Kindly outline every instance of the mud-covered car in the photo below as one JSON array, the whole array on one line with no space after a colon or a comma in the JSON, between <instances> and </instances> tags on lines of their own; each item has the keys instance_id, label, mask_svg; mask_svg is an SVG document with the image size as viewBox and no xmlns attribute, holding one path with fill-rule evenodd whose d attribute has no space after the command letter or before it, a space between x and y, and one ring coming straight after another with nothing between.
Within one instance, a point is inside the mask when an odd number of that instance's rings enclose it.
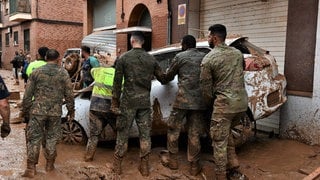
<instances>
[{"instance_id":1,"label":"mud-covered car","mask_svg":"<svg viewBox=\"0 0 320 180\"><path fill-rule=\"evenodd\" d=\"M278 67L275 58L269 52L258 47L249 42L247 37L239 37L226 40L227 45L232 46L240 50L243 54L246 66L244 75L245 81L245 85L249 100L248 105L247 116L241 119L241 123L232 130L236 143L241 145L247 138L252 135L252 122L267 117L278 109L287 99L285 92L286 84L286 80L284 76L278 73ZM152 85L150 99L152 106L153 112L152 131L152 135L159 135L167 133L166 120L167 122L178 88L178 79L176 75L175 79L164 86L154 78ZM76 92L79 94L75 99L75 120L71 123L66 121L66 110L64 106L62 120L63 118L63 141L70 144L78 144L85 143L89 134L89 108L90 102L89 98L90 89L85 89ZM179 44L173 45L149 52L156 58L163 69L168 68L174 56L182 50ZM101 140L114 140L116 135L108 124L101 136ZM199 41L196 48L201 51L207 53L211 50L208 45L207 41ZM138 126L134 123L130 133L130 137L139 137ZM208 117L209 124L209 116Z\"/></svg>"}]
</instances>

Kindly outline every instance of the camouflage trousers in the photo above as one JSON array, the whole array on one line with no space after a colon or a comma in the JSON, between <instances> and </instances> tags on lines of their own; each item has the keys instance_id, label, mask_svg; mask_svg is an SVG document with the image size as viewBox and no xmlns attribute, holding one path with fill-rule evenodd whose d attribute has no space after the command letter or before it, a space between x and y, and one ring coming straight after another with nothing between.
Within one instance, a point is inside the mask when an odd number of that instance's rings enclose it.
<instances>
[{"instance_id":1,"label":"camouflage trousers","mask_svg":"<svg viewBox=\"0 0 320 180\"><path fill-rule=\"evenodd\" d=\"M215 113L212 115L210 129L210 135L212 139L213 153L213 157L216 167L216 172L219 173L225 173L227 169L228 157L229 159L228 155L232 153L235 155L235 146L233 137L231 133L232 128L240 123L240 119L243 115L244 116L245 111L240 113L222 114Z\"/></svg>"},{"instance_id":2,"label":"camouflage trousers","mask_svg":"<svg viewBox=\"0 0 320 180\"><path fill-rule=\"evenodd\" d=\"M47 160L53 160L57 157L56 146L57 142L61 139L61 120L59 116L53 116L35 115L31 115L30 119L27 125L26 131L27 153L27 162L36 164L38 162L41 144L44 142L46 143L42 145L44 149L43 148L44 155Z\"/></svg>"},{"instance_id":3,"label":"camouflage trousers","mask_svg":"<svg viewBox=\"0 0 320 180\"><path fill-rule=\"evenodd\" d=\"M140 158L144 157L150 153L151 149L151 139L150 135L151 127L151 110L150 108L142 109L131 108L125 107L127 108L121 108L121 114L118 116L116 124L117 128L117 137L115 151L115 155L119 157L123 157L125 154L127 150L128 146L128 139L130 130L132 126L134 120L135 120L139 131L140 145Z\"/></svg>"},{"instance_id":4,"label":"camouflage trousers","mask_svg":"<svg viewBox=\"0 0 320 180\"><path fill-rule=\"evenodd\" d=\"M115 122L116 118L115 115L109 112L101 112L92 110L91 109L89 113L89 118L90 124L89 126L90 134L87 147L96 147L98 143L99 137L101 134L103 129L109 124L115 132L116 128L116 126Z\"/></svg>"},{"instance_id":5,"label":"camouflage trousers","mask_svg":"<svg viewBox=\"0 0 320 180\"><path fill-rule=\"evenodd\" d=\"M199 160L200 158L201 145L200 141L200 137L203 132L204 134L204 126L205 122L204 117L204 112L206 111L200 110L189 110L173 108L168 121L167 123L168 127L167 138L167 147L170 153L176 154L179 150L178 147L178 143L180 132L183 127L184 123L184 118L186 118L186 126L188 134L188 143L187 158L189 162L194 162Z\"/></svg>"}]
</instances>

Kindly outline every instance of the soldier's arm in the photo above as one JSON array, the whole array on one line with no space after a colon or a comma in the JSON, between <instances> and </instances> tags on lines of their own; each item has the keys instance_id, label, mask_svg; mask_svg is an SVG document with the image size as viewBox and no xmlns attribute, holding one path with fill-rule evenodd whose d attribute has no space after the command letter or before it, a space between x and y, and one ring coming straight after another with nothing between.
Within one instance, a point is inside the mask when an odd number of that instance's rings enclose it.
<instances>
[{"instance_id":1,"label":"soldier's arm","mask_svg":"<svg viewBox=\"0 0 320 180\"><path fill-rule=\"evenodd\" d=\"M200 86L202 93L203 97L208 105L212 102L213 98L213 79L211 69L208 63L203 63L205 64L201 64L200 82Z\"/></svg>"},{"instance_id":2,"label":"soldier's arm","mask_svg":"<svg viewBox=\"0 0 320 180\"><path fill-rule=\"evenodd\" d=\"M27 115L29 112L32 105L32 99L34 95L35 85L35 83L37 74L36 72L32 74L31 74L28 80L25 91L23 98L22 105L22 113L25 115Z\"/></svg>"},{"instance_id":3,"label":"soldier's arm","mask_svg":"<svg viewBox=\"0 0 320 180\"><path fill-rule=\"evenodd\" d=\"M120 58L117 63L115 69L115 74L113 82L112 99L112 101L118 101L113 103L118 103L116 104L118 107L119 103L119 100L121 95L122 89L122 85L124 74L123 64L123 60L124 59Z\"/></svg>"},{"instance_id":4,"label":"soldier's arm","mask_svg":"<svg viewBox=\"0 0 320 180\"><path fill-rule=\"evenodd\" d=\"M65 79L65 83L66 85L64 97L65 97L66 106L68 110L68 112L70 112L74 111L74 99L72 83L70 78L68 74L66 73L64 77Z\"/></svg>"},{"instance_id":5,"label":"soldier's arm","mask_svg":"<svg viewBox=\"0 0 320 180\"><path fill-rule=\"evenodd\" d=\"M167 70L166 73L161 76L161 78L160 80L157 76L157 79L163 84L165 84L173 80L176 74L178 74L179 68L180 68L180 64L178 58L179 57L175 57Z\"/></svg>"}]
</instances>

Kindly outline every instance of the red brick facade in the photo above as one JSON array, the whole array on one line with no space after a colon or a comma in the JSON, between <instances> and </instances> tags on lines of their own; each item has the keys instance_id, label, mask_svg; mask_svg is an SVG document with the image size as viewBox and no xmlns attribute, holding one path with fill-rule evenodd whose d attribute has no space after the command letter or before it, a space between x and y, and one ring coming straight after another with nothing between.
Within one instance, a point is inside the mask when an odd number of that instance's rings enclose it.
<instances>
[{"instance_id":1,"label":"red brick facade","mask_svg":"<svg viewBox=\"0 0 320 180\"><path fill-rule=\"evenodd\" d=\"M117 24L117 29L127 28L129 23L132 26L137 26L136 22L132 22L132 18L129 18L133 16L132 12L137 5L142 4L147 7L151 17L152 25L152 49L161 47L167 44L168 36L167 30L168 24L168 6L167 1L162 0L160 4L155 0L149 1L151 0L140 0L139 2L135 1L124 1L123 6L121 0L117 0L116 4L117 8L116 12ZM123 52L127 51L128 47L127 38L127 34L117 34L117 48ZM121 17L122 8L125 15L123 20Z\"/></svg>"},{"instance_id":2,"label":"red brick facade","mask_svg":"<svg viewBox=\"0 0 320 180\"><path fill-rule=\"evenodd\" d=\"M29 29L30 35L30 52L32 59L36 58L38 48L42 46L46 46L49 48L53 48L58 50L60 54L60 58L62 58L64 52L67 48L76 47L80 47L83 34L83 0L56 0L52 1L42 0L30 0L31 8L31 15L32 19L19 22L9 21L10 13L7 15L3 12L1 12L2 26L1 30L2 42L2 64L5 69L9 69L12 67L10 61L14 56L14 52L24 48L24 31ZM9 46L6 46L6 34L11 26L12 34L9 39ZM18 44L14 46L13 33L18 31ZM5 7L5 1L1 1L1 6Z\"/></svg>"}]
</instances>

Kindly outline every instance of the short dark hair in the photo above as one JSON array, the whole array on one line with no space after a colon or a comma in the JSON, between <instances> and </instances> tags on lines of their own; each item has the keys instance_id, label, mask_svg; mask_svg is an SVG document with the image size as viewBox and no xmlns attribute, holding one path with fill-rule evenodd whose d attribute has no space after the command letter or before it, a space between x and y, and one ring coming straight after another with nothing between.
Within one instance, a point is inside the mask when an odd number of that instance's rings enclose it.
<instances>
[{"instance_id":1,"label":"short dark hair","mask_svg":"<svg viewBox=\"0 0 320 180\"><path fill-rule=\"evenodd\" d=\"M143 32L139 31L136 31L132 32L131 36L143 43L144 41L144 36Z\"/></svg>"},{"instance_id":2,"label":"short dark hair","mask_svg":"<svg viewBox=\"0 0 320 180\"><path fill-rule=\"evenodd\" d=\"M208 30L210 31L210 34L213 34L217 36L222 40L224 41L225 40L227 35L227 31L225 26L221 24L215 24L211 26L210 26Z\"/></svg>"},{"instance_id":3,"label":"short dark hair","mask_svg":"<svg viewBox=\"0 0 320 180\"><path fill-rule=\"evenodd\" d=\"M89 54L90 54L90 47L86 46L81 46L81 50Z\"/></svg>"},{"instance_id":4,"label":"short dark hair","mask_svg":"<svg viewBox=\"0 0 320 180\"><path fill-rule=\"evenodd\" d=\"M59 56L59 52L57 50L53 49L49 49L46 54L46 60L48 61L52 61L57 60Z\"/></svg>"},{"instance_id":5,"label":"short dark hair","mask_svg":"<svg viewBox=\"0 0 320 180\"><path fill-rule=\"evenodd\" d=\"M185 35L182 39L181 45L182 44L183 46L184 44L186 48L195 48L196 46L196 40L194 36L190 35Z\"/></svg>"},{"instance_id":6,"label":"short dark hair","mask_svg":"<svg viewBox=\"0 0 320 180\"><path fill-rule=\"evenodd\" d=\"M45 58L46 54L49 49L48 47L42 46L44 47L40 47L38 50L38 54L39 54L41 58Z\"/></svg>"}]
</instances>

